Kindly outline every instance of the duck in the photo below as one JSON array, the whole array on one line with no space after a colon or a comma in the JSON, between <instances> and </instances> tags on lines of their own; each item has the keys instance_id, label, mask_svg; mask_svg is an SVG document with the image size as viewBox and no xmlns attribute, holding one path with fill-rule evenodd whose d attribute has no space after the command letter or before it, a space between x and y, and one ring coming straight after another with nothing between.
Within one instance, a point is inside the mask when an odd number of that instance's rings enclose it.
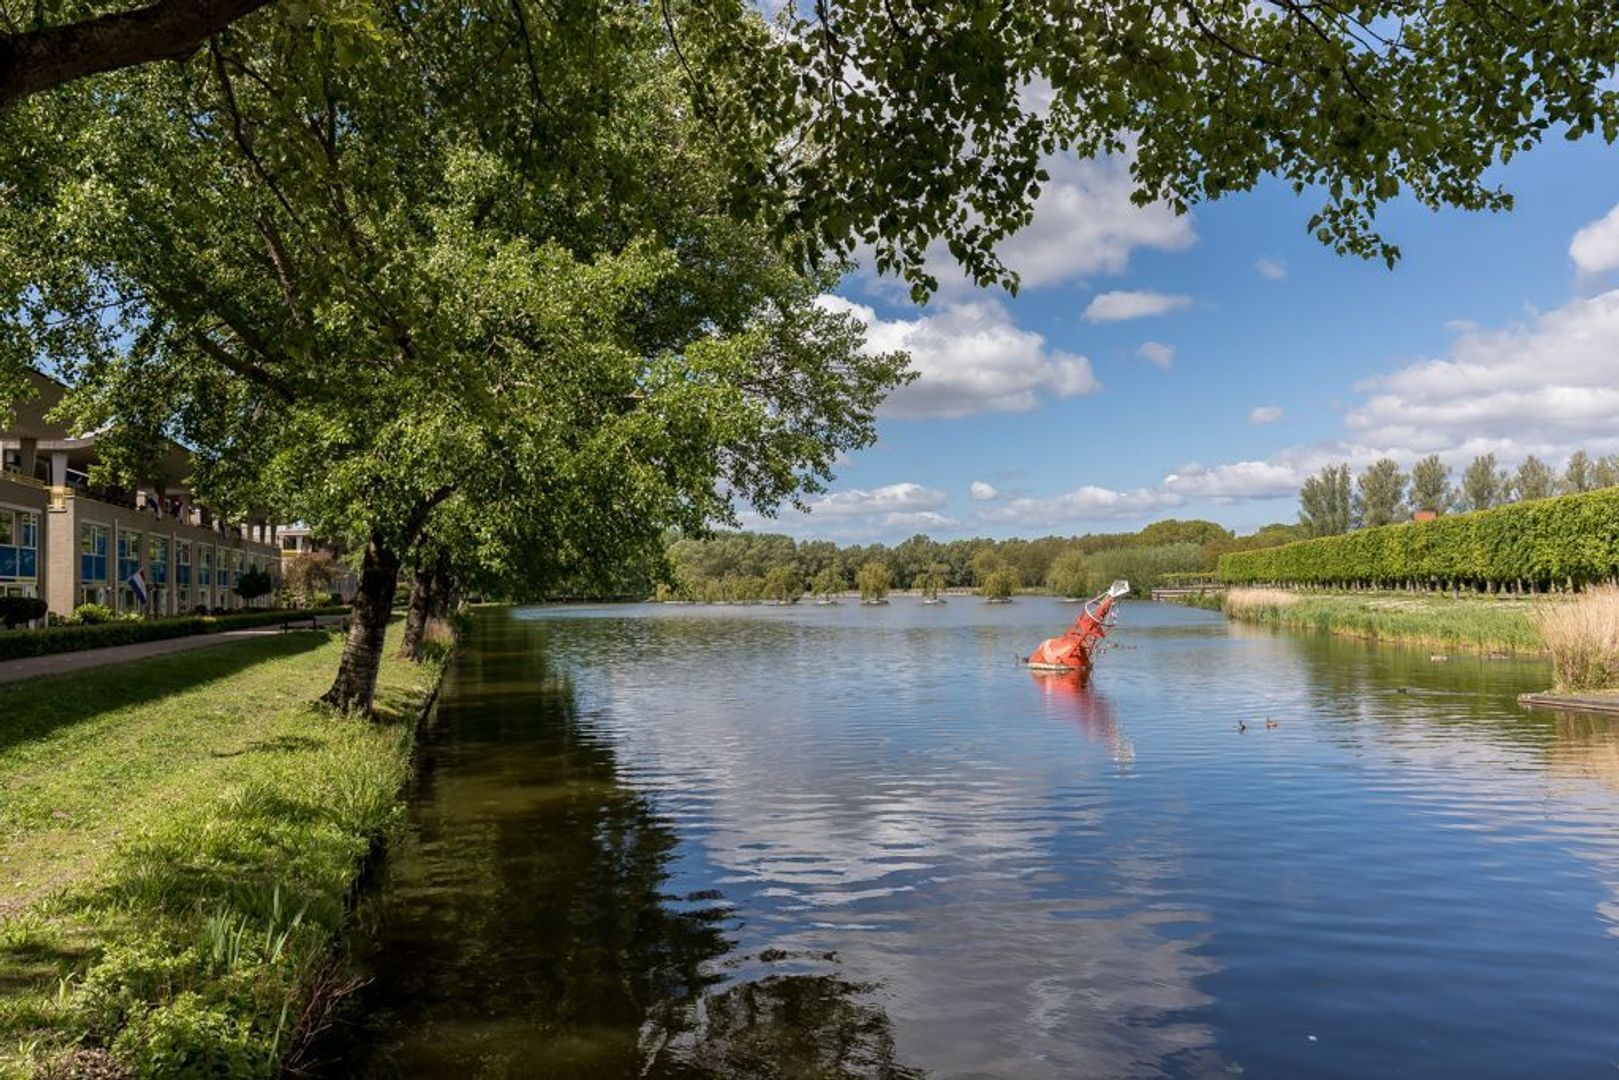
<instances>
[{"instance_id":1,"label":"duck","mask_svg":"<svg viewBox=\"0 0 1619 1080\"><path fill-rule=\"evenodd\" d=\"M1240 732L1245 732L1247 728L1245 721L1239 719L1237 726L1237 730Z\"/></svg>"},{"instance_id":2,"label":"duck","mask_svg":"<svg viewBox=\"0 0 1619 1080\"><path fill-rule=\"evenodd\" d=\"M1265 727L1268 729L1275 729L1279 727L1279 721L1270 718L1266 718L1265 723Z\"/></svg>"}]
</instances>

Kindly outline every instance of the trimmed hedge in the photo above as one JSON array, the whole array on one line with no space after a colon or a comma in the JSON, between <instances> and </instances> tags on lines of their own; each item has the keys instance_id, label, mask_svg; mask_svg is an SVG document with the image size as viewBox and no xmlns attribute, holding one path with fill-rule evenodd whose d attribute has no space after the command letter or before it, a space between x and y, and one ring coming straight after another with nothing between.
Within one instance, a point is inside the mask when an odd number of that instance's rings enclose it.
<instances>
[{"instance_id":1,"label":"trimmed hedge","mask_svg":"<svg viewBox=\"0 0 1619 1080\"><path fill-rule=\"evenodd\" d=\"M219 616L198 615L136 621L122 621L90 625L60 626L0 633L0 661L26 657L85 650L277 624L291 618L345 613L347 607L330 607L318 609L255 611Z\"/></svg>"},{"instance_id":2,"label":"trimmed hedge","mask_svg":"<svg viewBox=\"0 0 1619 1080\"><path fill-rule=\"evenodd\" d=\"M1619 487L1591 492L1539 500L1419 522L1409 522L1287 544L1278 547L1228 553L1220 557L1218 574L1228 584L1308 585L1341 588L1468 588L1491 591L1505 586L1538 592L1557 587L1579 587L1619 577Z\"/></svg>"}]
</instances>

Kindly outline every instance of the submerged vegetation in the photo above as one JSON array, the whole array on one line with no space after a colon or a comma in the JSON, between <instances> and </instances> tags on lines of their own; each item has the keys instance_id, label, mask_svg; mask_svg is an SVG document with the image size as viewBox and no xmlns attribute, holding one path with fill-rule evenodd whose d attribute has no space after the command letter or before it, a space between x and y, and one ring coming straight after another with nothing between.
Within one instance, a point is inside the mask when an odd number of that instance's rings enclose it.
<instances>
[{"instance_id":1,"label":"submerged vegetation","mask_svg":"<svg viewBox=\"0 0 1619 1080\"><path fill-rule=\"evenodd\" d=\"M330 947L347 920L347 901L357 869L400 811L415 716L437 677L438 665L383 660L375 722L314 705L340 650L339 641L325 633L301 632L63 677L20 682L0 688L0 791L0 1077L66 1076L269 1077L292 1061L344 980Z\"/></svg>"}]
</instances>

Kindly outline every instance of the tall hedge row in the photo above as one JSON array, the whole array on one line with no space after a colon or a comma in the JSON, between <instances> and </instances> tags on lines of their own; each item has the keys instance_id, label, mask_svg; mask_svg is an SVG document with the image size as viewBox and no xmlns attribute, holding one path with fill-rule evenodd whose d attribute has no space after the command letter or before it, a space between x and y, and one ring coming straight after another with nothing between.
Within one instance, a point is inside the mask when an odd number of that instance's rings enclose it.
<instances>
[{"instance_id":1,"label":"tall hedge row","mask_svg":"<svg viewBox=\"0 0 1619 1080\"><path fill-rule=\"evenodd\" d=\"M1586 493L1545 499L1419 522L1401 523L1262 549L1228 553L1218 560L1219 579L1230 584L1264 584L1336 587L1522 589L1540 591L1571 586L1578 587L1619 577L1619 487Z\"/></svg>"}]
</instances>

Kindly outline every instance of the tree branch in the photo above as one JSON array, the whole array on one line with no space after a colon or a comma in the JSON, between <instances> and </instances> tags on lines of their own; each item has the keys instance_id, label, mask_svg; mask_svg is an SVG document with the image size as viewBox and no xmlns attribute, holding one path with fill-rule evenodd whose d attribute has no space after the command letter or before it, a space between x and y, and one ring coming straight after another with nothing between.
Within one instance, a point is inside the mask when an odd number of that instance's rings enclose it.
<instances>
[{"instance_id":1,"label":"tree branch","mask_svg":"<svg viewBox=\"0 0 1619 1080\"><path fill-rule=\"evenodd\" d=\"M164 59L178 59L190 55L213 34L274 0L160 0L143 7L18 34L0 35L0 112L30 96L82 77Z\"/></svg>"}]
</instances>

